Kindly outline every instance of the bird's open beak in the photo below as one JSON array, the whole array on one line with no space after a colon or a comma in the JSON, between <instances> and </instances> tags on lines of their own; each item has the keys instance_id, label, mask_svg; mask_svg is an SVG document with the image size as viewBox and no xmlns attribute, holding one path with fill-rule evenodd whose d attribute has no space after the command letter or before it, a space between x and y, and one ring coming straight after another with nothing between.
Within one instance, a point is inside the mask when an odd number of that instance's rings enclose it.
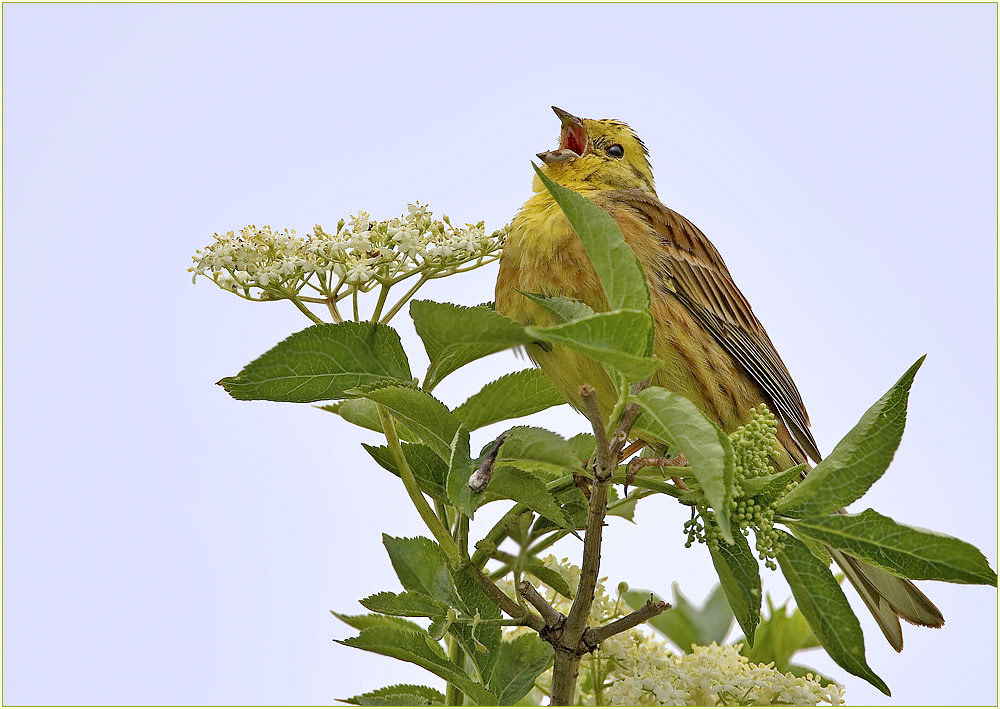
<instances>
[{"instance_id":1,"label":"bird's open beak","mask_svg":"<svg viewBox=\"0 0 1000 709\"><path fill-rule=\"evenodd\" d=\"M559 118L562 124L559 145L558 149L540 153L536 156L546 163L555 163L574 159L582 156L589 150L589 137L581 119L558 107L552 106L553 110Z\"/></svg>"}]
</instances>

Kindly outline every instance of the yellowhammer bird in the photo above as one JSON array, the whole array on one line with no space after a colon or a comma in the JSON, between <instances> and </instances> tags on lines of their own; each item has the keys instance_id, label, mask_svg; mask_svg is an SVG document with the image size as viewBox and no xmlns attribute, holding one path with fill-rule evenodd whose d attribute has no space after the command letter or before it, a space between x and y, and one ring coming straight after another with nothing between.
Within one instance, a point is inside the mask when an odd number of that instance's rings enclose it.
<instances>
[{"instance_id":1,"label":"yellowhammer bird","mask_svg":"<svg viewBox=\"0 0 1000 709\"><path fill-rule=\"evenodd\" d=\"M775 462L783 468L820 458L801 396L768 335L733 280L719 252L695 225L659 202L645 145L627 124L616 120L581 119L553 106L562 124L558 149L539 153L546 177L591 199L611 215L643 265L652 297L651 308L655 323L655 356L665 363L652 383L685 396L729 433L748 420L751 408L765 402L779 419L778 437L786 458ZM598 278L580 240L553 198L536 176L533 195L516 216L502 254L496 290L496 310L522 323L542 326L559 324L551 313L518 291L575 298L599 311L608 309ZM890 644L898 651L903 647L899 617L918 625L939 627L945 622L938 608L911 583L834 550L833 555L874 616ZM527 352L572 404L580 408L579 385L592 384L604 412L610 412L618 394L600 364L564 347L553 344L550 350L531 344Z\"/></svg>"}]
</instances>

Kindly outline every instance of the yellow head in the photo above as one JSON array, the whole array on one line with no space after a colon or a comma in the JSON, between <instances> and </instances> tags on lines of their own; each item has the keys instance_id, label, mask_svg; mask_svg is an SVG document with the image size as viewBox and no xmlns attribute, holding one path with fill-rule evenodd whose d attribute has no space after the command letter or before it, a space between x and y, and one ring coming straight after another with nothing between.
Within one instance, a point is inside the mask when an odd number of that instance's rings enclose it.
<instances>
[{"instance_id":1,"label":"yellow head","mask_svg":"<svg viewBox=\"0 0 1000 709\"><path fill-rule=\"evenodd\" d=\"M548 177L561 184L578 189L612 190L633 188L655 193L654 181L645 145L627 124L613 119L581 119L553 105L553 110L562 122L558 149L537 154L544 164L542 169ZM535 191L543 189L540 181L536 179Z\"/></svg>"}]
</instances>

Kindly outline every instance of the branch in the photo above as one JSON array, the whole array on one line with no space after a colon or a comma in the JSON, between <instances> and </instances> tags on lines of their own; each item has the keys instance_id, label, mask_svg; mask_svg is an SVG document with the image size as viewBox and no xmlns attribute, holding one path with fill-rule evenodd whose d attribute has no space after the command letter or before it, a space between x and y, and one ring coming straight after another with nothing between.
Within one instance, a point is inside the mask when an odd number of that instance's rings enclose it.
<instances>
[{"instance_id":1,"label":"branch","mask_svg":"<svg viewBox=\"0 0 1000 709\"><path fill-rule=\"evenodd\" d=\"M518 590L527 602L531 604L541 615L547 629L556 629L562 627L565 618L562 614L549 604L545 598L537 591L532 584L527 581L522 581L518 586Z\"/></svg>"},{"instance_id":2,"label":"branch","mask_svg":"<svg viewBox=\"0 0 1000 709\"><path fill-rule=\"evenodd\" d=\"M597 401L595 391L591 385L585 384L579 387L579 392L584 404L585 414L591 424L595 436L597 464L603 468L607 468L607 454L609 450L609 446L604 424L604 419Z\"/></svg>"},{"instance_id":3,"label":"branch","mask_svg":"<svg viewBox=\"0 0 1000 709\"><path fill-rule=\"evenodd\" d=\"M600 559L604 522L606 513L610 471L597 469L591 491L584 537L584 546L580 580L575 598L564 627L564 643L571 647L575 646L581 638L589 616L599 575Z\"/></svg>"},{"instance_id":4,"label":"branch","mask_svg":"<svg viewBox=\"0 0 1000 709\"><path fill-rule=\"evenodd\" d=\"M614 437L621 440L623 445L631 431L632 427L642 408L638 404L632 403L628 403L625 408L621 418L618 423ZM652 379L651 377L634 385L631 391L633 396L638 394L650 385ZM620 454L621 448L616 448L615 452Z\"/></svg>"},{"instance_id":5,"label":"branch","mask_svg":"<svg viewBox=\"0 0 1000 709\"><path fill-rule=\"evenodd\" d=\"M639 407L632 403L626 405L618 418L610 442L607 436L607 430L593 387L586 384L579 389L585 412L594 432L596 444L593 483L591 489L584 538L584 547L579 584L571 608L553 645L555 651L551 697L551 705L566 706L573 702L579 670L580 657L595 648L583 642L599 576L601 547L607 507L608 487L617 467L620 452L624 446L639 412ZM650 384L648 379L633 386L632 393L637 393Z\"/></svg>"},{"instance_id":6,"label":"branch","mask_svg":"<svg viewBox=\"0 0 1000 709\"><path fill-rule=\"evenodd\" d=\"M597 648L604 640L644 623L663 612L671 608L671 604L664 601L655 601L651 595L643 607L619 619L599 628L586 630L583 641L586 646L592 650Z\"/></svg>"},{"instance_id":7,"label":"branch","mask_svg":"<svg viewBox=\"0 0 1000 709\"><path fill-rule=\"evenodd\" d=\"M513 618L519 620L529 627L538 632L542 632L547 625L541 618L524 610L516 601L512 599L499 588L489 576L478 569L474 569L485 590L503 611Z\"/></svg>"}]
</instances>

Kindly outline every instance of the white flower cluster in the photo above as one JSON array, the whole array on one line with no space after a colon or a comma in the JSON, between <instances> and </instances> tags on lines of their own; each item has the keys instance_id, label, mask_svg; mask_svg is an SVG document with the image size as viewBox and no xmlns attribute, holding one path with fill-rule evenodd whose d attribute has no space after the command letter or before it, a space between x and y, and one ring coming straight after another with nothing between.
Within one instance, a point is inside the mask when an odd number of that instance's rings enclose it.
<instances>
[{"instance_id":1,"label":"white flower cluster","mask_svg":"<svg viewBox=\"0 0 1000 709\"><path fill-rule=\"evenodd\" d=\"M599 651L611 670L604 676L608 685L603 694L606 703L615 706L763 706L779 705L814 706L823 703L839 706L843 701L843 689L834 683L824 686L810 674L802 677L780 672L770 663L764 665L751 663L735 645L694 646L691 654L674 654L664 642L636 628L606 640Z\"/></svg>"},{"instance_id":2,"label":"white flower cluster","mask_svg":"<svg viewBox=\"0 0 1000 709\"><path fill-rule=\"evenodd\" d=\"M643 629L635 628L607 639L594 654L591 662L584 660L580 673L600 673L599 677L581 678L577 691L576 703L586 705L637 706L719 706L788 704L797 706L838 705L843 704L843 688L836 684L823 685L811 675L800 677L777 671L771 663L764 665L751 663L734 645L696 647L691 654L676 653L666 642ZM631 609L620 599L613 601L605 589L606 577L598 582L589 624L596 627L627 614ZM581 570L566 559L558 561L550 555L542 561L547 567L560 573L571 589L576 589ZM565 614L569 612L572 601L533 578L537 588L556 609ZM551 669L539 677L538 684L544 687L551 683ZM532 630L521 627L512 627L506 632L509 636ZM601 686L598 700L597 685Z\"/></svg>"},{"instance_id":3,"label":"white flower cluster","mask_svg":"<svg viewBox=\"0 0 1000 709\"><path fill-rule=\"evenodd\" d=\"M236 233L215 234L213 243L197 251L190 269L194 280L199 276L208 277L221 287L249 298L265 300L285 297L307 286L327 297L335 296L343 285L365 292L379 284L389 286L418 272L429 278L436 278L487 263L497 258L506 234L506 229L487 235L482 222L455 228L446 215L442 220L434 220L426 205L410 204L405 215L385 221L373 221L365 211L339 221L335 233L329 234L318 224L307 237L299 237L294 230L275 231L270 227L248 226Z\"/></svg>"}]
</instances>

